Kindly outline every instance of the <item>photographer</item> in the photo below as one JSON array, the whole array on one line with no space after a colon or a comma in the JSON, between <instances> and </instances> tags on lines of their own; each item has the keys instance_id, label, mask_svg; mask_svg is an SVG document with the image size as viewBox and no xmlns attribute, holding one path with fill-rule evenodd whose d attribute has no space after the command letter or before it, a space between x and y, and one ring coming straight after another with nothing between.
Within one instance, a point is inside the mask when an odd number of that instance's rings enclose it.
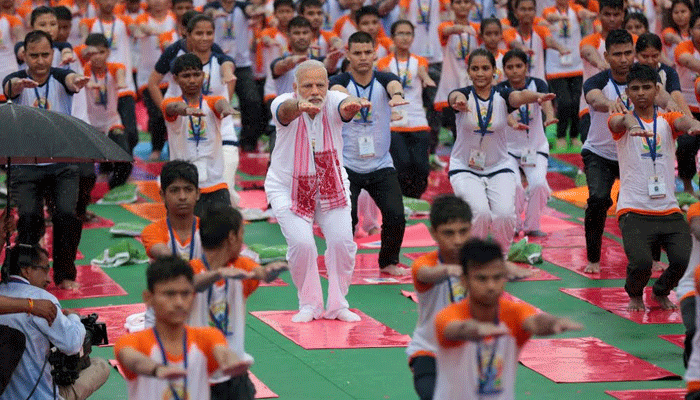
<instances>
[{"instance_id":1,"label":"photographer","mask_svg":"<svg viewBox=\"0 0 700 400\"><path fill-rule=\"evenodd\" d=\"M0 315L0 323L23 333L25 337L25 350L15 370L5 391L0 398L16 400L25 399L85 399L107 381L109 373L109 366L105 360L93 359L90 367L82 371L77 381L70 386L60 387L54 385L48 358L52 345L59 351L69 355L78 353L83 347L86 331L78 315L61 309L57 299L44 289L49 283L49 273L48 252L36 245L17 245L9 250L3 275L5 280L0 286L0 296L15 297L52 301L58 311L55 319L50 325L45 318L23 313Z\"/></svg>"}]
</instances>

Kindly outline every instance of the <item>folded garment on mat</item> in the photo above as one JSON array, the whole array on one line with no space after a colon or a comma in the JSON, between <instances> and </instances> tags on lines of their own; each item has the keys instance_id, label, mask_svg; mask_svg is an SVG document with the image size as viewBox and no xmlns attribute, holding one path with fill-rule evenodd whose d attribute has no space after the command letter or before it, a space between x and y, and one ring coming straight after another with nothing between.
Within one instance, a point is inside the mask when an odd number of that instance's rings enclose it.
<instances>
[{"instance_id":1,"label":"folded garment on mat","mask_svg":"<svg viewBox=\"0 0 700 400\"><path fill-rule=\"evenodd\" d=\"M138 264L147 262L148 258L141 246L126 240L124 240L119 243L104 250L102 256L94 259L91 262L92 265L96 265L105 268L111 268L129 264Z\"/></svg>"}]
</instances>

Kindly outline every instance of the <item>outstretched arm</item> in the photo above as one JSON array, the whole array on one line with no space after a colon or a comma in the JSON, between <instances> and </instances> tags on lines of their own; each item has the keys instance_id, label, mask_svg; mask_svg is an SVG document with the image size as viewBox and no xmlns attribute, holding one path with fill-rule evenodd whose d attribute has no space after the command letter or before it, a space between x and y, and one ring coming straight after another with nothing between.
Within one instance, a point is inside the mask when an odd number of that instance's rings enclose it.
<instances>
[{"instance_id":1,"label":"outstretched arm","mask_svg":"<svg viewBox=\"0 0 700 400\"><path fill-rule=\"evenodd\" d=\"M514 91L510 93L509 98L509 103L511 107L517 108L524 104L528 104L537 102L541 104L546 101L554 99L557 96L553 93L541 93L535 92L528 90L524 90L520 91Z\"/></svg>"},{"instance_id":2,"label":"outstretched arm","mask_svg":"<svg viewBox=\"0 0 700 400\"><path fill-rule=\"evenodd\" d=\"M559 318L546 313L540 313L527 318L523 323L523 328L534 335L543 336L558 334L568 331L579 331L583 329L582 325L567 318Z\"/></svg>"}]
</instances>

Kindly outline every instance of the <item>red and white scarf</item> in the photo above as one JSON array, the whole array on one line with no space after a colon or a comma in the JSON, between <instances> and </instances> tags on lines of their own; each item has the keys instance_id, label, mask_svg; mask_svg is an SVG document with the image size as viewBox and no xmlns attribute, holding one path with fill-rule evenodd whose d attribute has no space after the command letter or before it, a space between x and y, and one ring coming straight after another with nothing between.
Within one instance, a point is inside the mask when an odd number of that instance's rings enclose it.
<instances>
[{"instance_id":1,"label":"red and white scarf","mask_svg":"<svg viewBox=\"0 0 700 400\"><path fill-rule=\"evenodd\" d=\"M325 211L346 206L347 202L342 177L337 149L334 148L330 127L326 111L322 108L323 146L323 151L312 152L306 123L303 113L299 118L295 141L293 179L291 196L292 200L291 211L308 221L312 221L314 217L316 204L316 195L319 191L321 210Z\"/></svg>"}]
</instances>

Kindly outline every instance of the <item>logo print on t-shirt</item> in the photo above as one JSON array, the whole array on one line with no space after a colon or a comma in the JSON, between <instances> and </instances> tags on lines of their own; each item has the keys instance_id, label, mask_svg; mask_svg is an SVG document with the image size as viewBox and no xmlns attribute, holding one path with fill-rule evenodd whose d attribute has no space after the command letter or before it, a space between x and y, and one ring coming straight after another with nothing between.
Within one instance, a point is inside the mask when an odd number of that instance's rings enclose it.
<instances>
[{"instance_id":1,"label":"logo print on t-shirt","mask_svg":"<svg viewBox=\"0 0 700 400\"><path fill-rule=\"evenodd\" d=\"M651 157L650 147L645 137L638 137L642 144L643 151L641 157L645 159L650 159ZM662 140L660 135L657 135L656 152L656 159L662 158L663 154L659 152L662 147ZM648 140L651 144L652 139Z\"/></svg>"},{"instance_id":2,"label":"logo print on t-shirt","mask_svg":"<svg viewBox=\"0 0 700 400\"><path fill-rule=\"evenodd\" d=\"M39 97L37 98L36 98L33 104L33 107L45 109L50 110L52 109L51 104L46 97Z\"/></svg>"},{"instance_id":3,"label":"logo print on t-shirt","mask_svg":"<svg viewBox=\"0 0 700 400\"><path fill-rule=\"evenodd\" d=\"M188 140L192 141L203 140L201 141L207 140L207 129L206 122L204 117L191 117L190 123L188 120ZM199 133L199 138L196 137L195 132L197 129Z\"/></svg>"},{"instance_id":4,"label":"logo print on t-shirt","mask_svg":"<svg viewBox=\"0 0 700 400\"><path fill-rule=\"evenodd\" d=\"M494 337L483 339L480 346L477 348L477 352L480 352L480 356L478 359L482 364L478 366L480 386L479 394L493 394L500 393L503 389L503 370L504 368L503 355L498 352L499 348L493 348L499 343Z\"/></svg>"},{"instance_id":5,"label":"logo print on t-shirt","mask_svg":"<svg viewBox=\"0 0 700 400\"><path fill-rule=\"evenodd\" d=\"M480 107L479 110L482 120L486 120L488 109L487 104L479 104ZM486 128L486 132L482 133L485 135L489 135L493 133L492 127L493 121L493 114L490 119ZM475 112L474 117L475 121L475 125L480 128L479 123L479 118ZM481 134L481 132L478 128L474 133Z\"/></svg>"}]
</instances>

